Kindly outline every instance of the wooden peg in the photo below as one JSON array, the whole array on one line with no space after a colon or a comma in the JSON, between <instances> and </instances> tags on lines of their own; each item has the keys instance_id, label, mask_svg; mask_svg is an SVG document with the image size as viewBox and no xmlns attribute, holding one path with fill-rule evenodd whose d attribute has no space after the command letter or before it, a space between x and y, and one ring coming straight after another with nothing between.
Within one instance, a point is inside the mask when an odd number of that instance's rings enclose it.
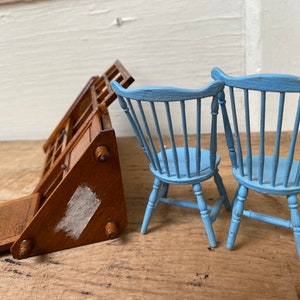
<instances>
[{"instance_id":1,"label":"wooden peg","mask_svg":"<svg viewBox=\"0 0 300 300\"><path fill-rule=\"evenodd\" d=\"M32 240L28 239L26 239L21 241L19 251L19 255L21 259L27 258L29 257L33 247L33 243Z\"/></svg>"},{"instance_id":2,"label":"wooden peg","mask_svg":"<svg viewBox=\"0 0 300 300\"><path fill-rule=\"evenodd\" d=\"M106 234L109 239L114 239L118 237L119 235L119 231L116 224L113 222L108 222L105 227Z\"/></svg>"},{"instance_id":3,"label":"wooden peg","mask_svg":"<svg viewBox=\"0 0 300 300\"><path fill-rule=\"evenodd\" d=\"M97 147L95 151L95 155L97 159L99 162L103 162L107 160L110 154L109 151L108 147L106 145L102 145L98 147Z\"/></svg>"}]
</instances>

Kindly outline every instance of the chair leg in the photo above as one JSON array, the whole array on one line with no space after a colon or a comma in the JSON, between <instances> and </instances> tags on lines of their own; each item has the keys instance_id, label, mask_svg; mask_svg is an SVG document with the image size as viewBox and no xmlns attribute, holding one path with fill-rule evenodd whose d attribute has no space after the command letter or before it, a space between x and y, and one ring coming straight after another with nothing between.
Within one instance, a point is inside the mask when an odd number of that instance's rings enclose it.
<instances>
[{"instance_id":1,"label":"chair leg","mask_svg":"<svg viewBox=\"0 0 300 300\"><path fill-rule=\"evenodd\" d=\"M161 182L157 179L156 178L154 179L153 188L151 194L150 194L147 206L145 212L141 229L141 233L146 234L147 232L147 230L152 214L156 208L158 204L159 200L159 191L161 184Z\"/></svg>"},{"instance_id":2,"label":"chair leg","mask_svg":"<svg viewBox=\"0 0 300 300\"><path fill-rule=\"evenodd\" d=\"M291 195L287 197L288 204L290 209L291 221L293 228L294 236L296 244L298 255L300 259L300 217L298 207L298 202L297 195Z\"/></svg>"},{"instance_id":3,"label":"chair leg","mask_svg":"<svg viewBox=\"0 0 300 300\"><path fill-rule=\"evenodd\" d=\"M159 192L159 198L166 198L168 193L169 185L168 183L163 182L162 185L162 187L160 191Z\"/></svg>"},{"instance_id":4,"label":"chair leg","mask_svg":"<svg viewBox=\"0 0 300 300\"><path fill-rule=\"evenodd\" d=\"M207 205L203 196L202 195L202 190L200 184L194 184L193 187L194 193L197 199L197 201L201 216L209 241L211 247L216 247L217 245L211 219L209 213L208 215Z\"/></svg>"},{"instance_id":5,"label":"chair leg","mask_svg":"<svg viewBox=\"0 0 300 300\"><path fill-rule=\"evenodd\" d=\"M232 200L231 207L235 206L234 205L235 200L237 199L238 193L240 186L239 184L236 190Z\"/></svg>"},{"instance_id":6,"label":"chair leg","mask_svg":"<svg viewBox=\"0 0 300 300\"><path fill-rule=\"evenodd\" d=\"M243 215L244 205L248 192L247 188L241 185L238 189L236 199L234 200L234 204L232 210L232 216L227 242L227 247L228 249L232 249L236 239L237 233L239 229L242 215Z\"/></svg>"},{"instance_id":7,"label":"chair leg","mask_svg":"<svg viewBox=\"0 0 300 300\"><path fill-rule=\"evenodd\" d=\"M216 172L214 176L214 180L216 184L218 191L221 197L223 197L223 202L226 209L230 210L231 208L230 202L229 202L226 190L223 183L222 179L217 169Z\"/></svg>"}]
</instances>

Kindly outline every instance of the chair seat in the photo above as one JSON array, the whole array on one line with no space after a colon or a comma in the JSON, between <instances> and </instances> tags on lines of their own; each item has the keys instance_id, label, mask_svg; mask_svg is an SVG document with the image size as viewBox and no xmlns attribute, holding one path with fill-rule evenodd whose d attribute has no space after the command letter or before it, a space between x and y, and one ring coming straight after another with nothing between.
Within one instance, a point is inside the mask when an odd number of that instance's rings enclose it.
<instances>
[{"instance_id":1,"label":"chair seat","mask_svg":"<svg viewBox=\"0 0 300 300\"><path fill-rule=\"evenodd\" d=\"M279 158L277 175L276 176L275 186L272 186L271 182L272 182L273 157L269 156L266 156L264 166L263 182L260 184L258 180L259 168L259 160L258 156L253 156L252 165L252 180L249 180L248 175L247 167L247 163L245 158L243 159L244 165L244 176L241 176L239 169L233 169L233 174L237 181L248 188L257 190L263 193L266 193L282 195L287 195L296 193L300 193L300 186L298 185L295 186L295 181L297 172L300 162L294 160L291 169L288 183L286 188L283 184L285 176L286 158Z\"/></svg>"},{"instance_id":2,"label":"chair seat","mask_svg":"<svg viewBox=\"0 0 300 300\"><path fill-rule=\"evenodd\" d=\"M197 172L196 152L196 148L191 147L189 148L190 170L190 176L188 176L186 168L185 157L185 148L177 148L177 149L179 176L177 176L176 171L176 163L173 154L172 149L167 149L166 152L169 167L170 177L167 173L161 151L158 155L159 160L162 167L162 172L157 171L150 163L150 169L154 176L167 183L190 184L194 182L199 182L207 179L213 176L215 172L215 168L211 170L210 163L210 151L205 149L201 149L201 153L200 172ZM220 156L216 155L216 168L220 161Z\"/></svg>"}]
</instances>

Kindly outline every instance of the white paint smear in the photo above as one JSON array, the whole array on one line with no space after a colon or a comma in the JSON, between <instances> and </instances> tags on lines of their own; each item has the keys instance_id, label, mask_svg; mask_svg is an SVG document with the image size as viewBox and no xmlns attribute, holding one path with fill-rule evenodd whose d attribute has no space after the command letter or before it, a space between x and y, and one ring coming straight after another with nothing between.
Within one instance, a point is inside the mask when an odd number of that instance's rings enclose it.
<instances>
[{"instance_id":1,"label":"white paint smear","mask_svg":"<svg viewBox=\"0 0 300 300\"><path fill-rule=\"evenodd\" d=\"M64 217L56 226L55 231L63 230L68 236L74 239L78 239L82 232L85 228L101 203L97 196L89 187L85 186L79 186L74 193L68 203L66 213Z\"/></svg>"}]
</instances>

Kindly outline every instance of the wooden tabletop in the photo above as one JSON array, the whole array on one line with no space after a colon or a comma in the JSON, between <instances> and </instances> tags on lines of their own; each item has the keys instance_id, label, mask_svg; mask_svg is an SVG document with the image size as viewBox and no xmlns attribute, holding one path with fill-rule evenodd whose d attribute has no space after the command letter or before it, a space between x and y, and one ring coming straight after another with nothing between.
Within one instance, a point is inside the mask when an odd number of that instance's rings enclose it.
<instances>
[{"instance_id":1,"label":"wooden tabletop","mask_svg":"<svg viewBox=\"0 0 300 300\"><path fill-rule=\"evenodd\" d=\"M230 251L225 248L231 213L223 209L214 225L216 235L219 245L214 249L208 248L208 241L198 211L163 205L159 206L151 221L148 234L143 235L139 232L148 196L152 186L152 177L148 169L148 164L134 138L118 138L118 143L129 224L125 232L117 239L66 250L21 260L14 260L9 253L0 253L0 299L209 299L300 299L300 260L298 259L293 235L290 230L247 219L243 220L237 240L235 250ZM13 141L0 143L0 203L30 194L38 182L44 159L42 149L43 141ZM250 193L251 199L247 203L253 210L263 201L265 205L265 212L287 216L289 212L284 199ZM236 184L231 175L231 170L223 135L219 140L219 153L222 157L220 171L229 195L233 196ZM213 183L208 182L203 185L204 194L209 200L217 195ZM193 197L191 187L185 186L170 190L170 192Z\"/></svg>"}]
</instances>

